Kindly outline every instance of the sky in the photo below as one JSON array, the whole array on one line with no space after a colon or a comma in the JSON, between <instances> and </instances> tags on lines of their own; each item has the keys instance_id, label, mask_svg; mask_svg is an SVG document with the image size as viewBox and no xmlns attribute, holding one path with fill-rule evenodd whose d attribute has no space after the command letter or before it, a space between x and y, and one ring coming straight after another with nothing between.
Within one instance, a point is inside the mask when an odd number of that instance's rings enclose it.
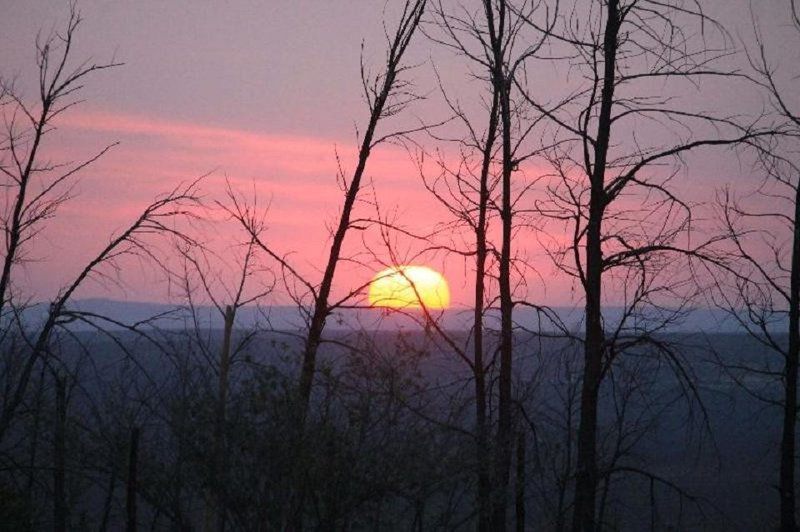
<instances>
[{"instance_id":1,"label":"sky","mask_svg":"<svg viewBox=\"0 0 800 532\"><path fill-rule=\"evenodd\" d=\"M210 202L223 198L226 178L236 190L267 207L268 241L314 280L326 258L329 229L337 218L342 197L336 181L337 155L346 170L353 170L358 128L363 128L368 116L360 85L360 57L363 44L366 65L379 68L384 48L383 20L391 21L397 3L362 0L257 1L253 0L85 0L78 3L83 19L73 57L101 62L112 58L125 64L89 78L81 92L82 103L61 117L45 148L53 160L81 160L115 141L121 144L82 174L74 196L36 239L29 262L17 281L36 299L51 297L88 259L158 194L207 173L201 186ZM426 234L447 217L445 210L427 193L411 156L401 147L387 146L375 151L366 171L382 214L393 213L409 230ZM34 46L36 34L64 26L68 3L60 0L0 0L0 75L13 79L24 94L33 95L35 77ZM401 120L423 119L434 122L445 117L433 74L434 64L448 89L472 110L479 109L479 85L458 60L420 35L409 50L417 92L428 97ZM89 283L79 296L162 301L169 298L165 280L145 264L132 264L121 284ZM749 171L729 151L692 158L692 174L682 186L702 197L727 182L753 181ZM570 301L570 282L552 277L552 267L531 240L520 247L537 271L525 290L527 296L556 305ZM390 257L374 237L367 237L373 257L365 258L363 237L357 232L348 237L347 252L364 259L364 265L344 264L336 280L341 293L368 280ZM201 228L220 254L219 272L232 267L242 233L216 214L217 220ZM455 304L469 304L469 269L463 260L438 254L423 259L448 277ZM779 38L785 28L780 19L784 3L776 0L753 1L775 44L775 58L790 64L799 57ZM736 38L750 35L748 2L714 0L703 4L724 21ZM764 102L736 92L722 84L703 95L720 108L756 108ZM559 78L555 70L544 70L536 76L544 91L558 91ZM411 257L419 248L417 242L398 240L400 257ZM362 204L360 214L374 214L374 207Z\"/></svg>"}]
</instances>

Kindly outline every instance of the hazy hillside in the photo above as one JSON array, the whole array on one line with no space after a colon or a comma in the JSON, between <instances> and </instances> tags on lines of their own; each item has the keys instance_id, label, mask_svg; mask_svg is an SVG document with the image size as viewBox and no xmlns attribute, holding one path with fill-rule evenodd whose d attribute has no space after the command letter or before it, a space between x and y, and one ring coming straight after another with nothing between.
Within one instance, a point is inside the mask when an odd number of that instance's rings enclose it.
<instances>
[{"instance_id":1,"label":"hazy hillside","mask_svg":"<svg viewBox=\"0 0 800 532\"><path fill-rule=\"evenodd\" d=\"M87 318L114 330L119 327L115 322L130 325L146 323L154 327L170 329L182 329L194 323L191 312L186 307L157 303L120 301L107 299L84 299L71 302L68 308L109 318L113 322L104 322L99 319ZM326 326L327 330L346 330L361 329L372 330L419 329L424 327L423 313L418 309L410 309L403 312L376 309L350 309L338 310ZM264 329L285 330L297 330L304 326L303 316L296 307L284 306L246 306L237 311L237 326L244 328L257 326ZM661 332L688 332L733 333L741 332L740 326L726 313L720 310L699 308L685 312L681 319L664 328ZM432 311L431 314L445 330L468 330L473 312L467 308L452 308ZM530 331L555 331L553 322L538 315L533 309L520 308L514 313L515 324ZM563 307L552 307L552 312L562 324L572 331L582 331L582 309ZM222 315L213 307L205 305L195 308L197 323L203 327L222 328ZM39 304L26 311L26 319L33 323L43 318L46 305ZM621 309L610 307L604 310L608 327L613 327L620 318ZM499 327L499 313L490 309L487 313L487 325ZM69 325L76 330L92 330L88 325L76 322ZM773 326L780 328L786 324L776 321ZM658 323L659 319L652 317L652 323Z\"/></svg>"}]
</instances>

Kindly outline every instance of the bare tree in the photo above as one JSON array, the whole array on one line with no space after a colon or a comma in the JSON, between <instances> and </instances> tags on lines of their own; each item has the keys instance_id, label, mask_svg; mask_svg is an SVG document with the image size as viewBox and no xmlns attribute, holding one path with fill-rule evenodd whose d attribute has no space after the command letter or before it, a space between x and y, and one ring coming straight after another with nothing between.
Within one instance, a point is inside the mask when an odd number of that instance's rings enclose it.
<instances>
[{"instance_id":1,"label":"bare tree","mask_svg":"<svg viewBox=\"0 0 800 532\"><path fill-rule=\"evenodd\" d=\"M391 117L402 111L415 97L407 92L408 82L399 77L407 68L403 63L404 55L416 31L425 8L426 0L406 1L394 34L389 41L385 70L373 80L364 79L364 88L370 112L370 116L359 151L356 169L346 186L345 199L338 224L333 236L328 260L320 284L314 292L314 310L311 316L304 352L299 388L300 408L300 419L304 419L307 411L315 369L317 353L326 321L332 310L329 300L336 270L339 263L344 239L351 226L350 221L355 203L361 189L362 180L370 153L379 144L385 141L390 137L377 135L377 126L381 119Z\"/></svg>"},{"instance_id":2,"label":"bare tree","mask_svg":"<svg viewBox=\"0 0 800 532\"><path fill-rule=\"evenodd\" d=\"M691 235L694 205L678 197L671 183L682 167L685 153L711 146L736 146L768 133L749 123L741 123L730 117L695 108L691 101L678 102L669 90L654 91L649 83L658 79L677 94L716 77L740 78L720 63L729 53L724 46L728 36L720 25L704 13L699 3L686 1L611 0L579 2L563 9L561 24L550 33L555 57L565 57L576 81L551 103L530 96L527 100L550 120L552 129L545 131L554 179L541 210L572 235L568 245L557 244L552 255L558 268L572 276L581 289L584 306L584 355L572 530L595 530L603 524L597 522L597 487L604 473L598 466L598 406L602 385L624 353L646 344L669 362L692 395L691 376L675 351L658 339L658 333L680 318L694 291L687 275L676 275L675 259L702 257L710 242L692 243ZM604 300L622 299L621 317L605 317ZM665 142L662 134L646 140L653 124L673 137ZM723 42L718 49L709 42L711 32ZM691 26L703 31L691 36Z\"/></svg>"},{"instance_id":3,"label":"bare tree","mask_svg":"<svg viewBox=\"0 0 800 532\"><path fill-rule=\"evenodd\" d=\"M483 4L489 35L489 48L492 58L489 64L493 91L498 94L502 144L501 216L502 239L499 263L499 290L501 319L500 348L499 403L498 423L496 441L495 476L497 483L495 490L492 513L492 522L495 529L504 530L506 523L506 511L513 442L512 413L512 391L513 327L513 304L511 282L511 247L512 223L511 175L517 163L512 159L511 108L511 93L517 69L526 56L511 61L506 55L506 50L515 37L514 33L508 30L506 19L511 13L505 1L496 5L490 0L485 0Z\"/></svg>"},{"instance_id":4,"label":"bare tree","mask_svg":"<svg viewBox=\"0 0 800 532\"><path fill-rule=\"evenodd\" d=\"M317 357L326 323L332 313L360 291L361 286L337 302L331 300L336 271L342 259L342 251L346 237L354 225L353 213L364 184L364 176L370 155L376 147L388 141L425 129L425 125L406 130L383 133L379 131L379 123L399 114L410 104L420 98L413 91L412 82L402 76L412 67L405 62L405 55L418 27L428 0L405 0L393 31L386 33L388 47L382 71L372 77L362 61L362 84L369 111L369 117L359 147L356 166L349 180L340 169L337 179L344 191L344 201L333 233L326 263L319 284L309 281L270 245L258 236L263 225L263 218L250 206L236 201L229 210L230 214L240 221L253 237L256 245L278 262L288 288L299 284L307 294L295 298L301 307L310 306L306 318L307 324L295 408L300 442L308 412L317 363ZM298 492L291 517L297 527L303 495ZM304 301L305 296L310 296L312 302Z\"/></svg>"},{"instance_id":5,"label":"bare tree","mask_svg":"<svg viewBox=\"0 0 800 532\"><path fill-rule=\"evenodd\" d=\"M404 56L422 18L427 0L408 0L404 4L394 32L387 35L388 47L384 69L372 78L362 63L362 83L369 110L369 118L359 147L356 167L349 179L340 171L337 177L344 191L344 200L338 222L333 233L327 261L319 284L314 284L303 277L284 257L258 236L264 225L264 219L250 206L237 201L229 210L230 214L240 221L255 239L255 243L280 264L282 271L291 278L290 285L298 281L312 297L311 311L308 316L308 332L306 337L298 389L298 412L300 421L306 417L311 394L317 354L327 319L344 301L332 302L331 297L337 267L342 258L342 250L346 236L353 226L353 212L363 185L364 175L371 152L379 145L393 139L424 129L424 126L405 131L398 131L382 134L378 130L379 123L402 112L408 105L419 98L411 89L411 82L401 76L412 67L404 63Z\"/></svg>"},{"instance_id":6,"label":"bare tree","mask_svg":"<svg viewBox=\"0 0 800 532\"><path fill-rule=\"evenodd\" d=\"M492 166L496 156L499 114L499 92L492 91L491 103L487 113L485 130L481 131L463 109L449 98L443 87L444 98L454 115L470 135L458 141L461 158L459 166L455 169L449 168L444 158L440 158L441 173L434 179L426 178L423 172L426 187L451 213L456 220L447 229L451 234L459 230L458 225L466 224L474 234L474 249L460 252L467 256L473 254L475 263L472 335L472 358L470 366L474 376L476 464L478 481L477 486L478 529L484 531L491 528L492 487L491 454L491 417L487 407L487 361L485 356L484 317L487 307L487 271L490 267L490 245L487 235L491 212L490 203L496 196L497 183ZM464 45L458 40L451 39L458 34L453 27L456 23L440 2L435 13L450 39L447 43L463 53ZM443 40L434 36L432 40Z\"/></svg>"},{"instance_id":7,"label":"bare tree","mask_svg":"<svg viewBox=\"0 0 800 532\"><path fill-rule=\"evenodd\" d=\"M800 358L800 161L797 148L800 137L800 110L792 106L790 95L797 88L784 81L770 60L767 43L754 14L755 45L747 52L754 73L753 80L768 97L772 112L780 123L782 135L754 145L764 179L754 195L741 199L728 189L721 194L720 202L724 233L730 245L718 270L724 274L717 284L716 302L756 340L779 357L783 367L777 367L768 360L759 363L747 361L734 365L725 362L726 372L756 399L782 409L778 489L780 501L780 530L797 531L796 468L797 381ZM787 9L797 37L800 37L800 6L793 0L789 0ZM746 381L747 374L760 376L765 385L754 386Z\"/></svg>"},{"instance_id":8,"label":"bare tree","mask_svg":"<svg viewBox=\"0 0 800 532\"><path fill-rule=\"evenodd\" d=\"M206 499L215 498L213 502L206 500L206 526L211 526L211 512L216 511L216 530L225 531L227 519L227 506L226 502L229 474L227 468L227 413L231 383L231 371L239 356L255 336L258 329L254 328L234 339L234 328L238 311L245 306L259 304L272 290L275 282L271 272L260 264L255 241L261 235L253 234L238 246L242 249L236 268L238 277L233 285L225 281L227 271L214 264L218 261L224 263L221 258L212 253L203 246L189 245L184 241L178 241L178 249L183 265L176 281L189 308L192 319L192 330L186 334L200 335L203 328L199 321L198 297L201 301L210 300L213 308L222 320L223 330L218 356L213 355L206 342L198 338L197 345L216 372L216 401L213 426L213 445L209 495ZM228 186L229 197L233 198L234 194Z\"/></svg>"},{"instance_id":9,"label":"bare tree","mask_svg":"<svg viewBox=\"0 0 800 532\"><path fill-rule=\"evenodd\" d=\"M466 58L479 72L478 76L487 86L487 115L478 122L444 94L448 106L468 134L459 142L462 160L458 167L448 168L446 161L440 160L441 176L427 185L436 198L452 212L458 224L466 224L474 235L475 248L456 253L475 256L474 317L472 327L472 369L475 379L476 430L478 481L479 530L505 529L512 454L514 444L512 383L514 311L512 275L515 252L512 248L512 235L515 230L516 205L532 185L515 183L511 175L535 153L525 152L527 139L537 121L527 117L521 109L525 101L515 95L518 77L525 77L524 62L537 54L545 41L546 33L526 23L544 11L542 27L548 28L555 19L556 9L551 12L539 2L514 2L485 0L478 8L460 4L448 9L441 2L436 6L437 24L443 36L431 35L433 40ZM487 307L486 272L493 256L497 267L499 301L495 301L500 311L500 325L497 430L493 445L489 446L490 414L486 409L491 387L486 384L486 369L492 362L485 357L484 316ZM487 237L489 219L495 210L501 225L501 242L496 246ZM495 451L490 458L489 447Z\"/></svg>"},{"instance_id":10,"label":"bare tree","mask_svg":"<svg viewBox=\"0 0 800 532\"><path fill-rule=\"evenodd\" d=\"M125 347L123 342L101 328L108 325L146 337L137 326L130 327L87 311L76 310L71 304L72 298L87 281L118 283L121 270L132 258L168 270L158 244L160 238L176 240L184 247L197 247L198 243L188 235L190 228L184 223L194 218L201 203L198 180L179 184L147 205L129 225L110 237L45 306L41 323L36 323L37 312L28 310L28 299L23 286L14 284L36 238L58 215L59 208L73 196L73 189L82 171L105 155L116 143L107 146L91 157L78 163L58 163L48 159L47 141L62 115L79 103L82 86L96 72L121 65L113 60L106 63L83 62L75 66L74 51L82 20L75 3L71 3L65 30L37 40L38 89L34 98L28 99L15 83L6 79L1 80L4 131L0 141L0 164L6 201L2 216L5 242L0 304L2 324L4 394L0 414L0 439L5 443L16 430L16 423L27 414L26 400L35 385L34 424L39 425L42 392L46 387L43 376L36 382L35 374L45 375L45 370L69 373L54 380L57 387L77 379L77 368L63 368L55 347L65 338L75 339L72 328L76 321L89 326L111 339L119 347ZM65 495L70 474L64 468L64 431L73 428L59 411L54 453L54 514L56 526L69 528L70 514ZM123 467L118 469L112 454L108 482L104 521L107 526L116 480L127 477ZM37 425L31 443L29 483L33 485L38 429ZM147 493L139 487L132 497L144 497ZM123 349L128 360L136 362L131 353ZM96 397L81 397L91 403ZM178 510L176 522L182 522Z\"/></svg>"},{"instance_id":11,"label":"bare tree","mask_svg":"<svg viewBox=\"0 0 800 532\"><path fill-rule=\"evenodd\" d=\"M54 331L78 317L69 308L70 297L89 279L112 279L111 275L119 269L122 257L133 255L160 263L153 241L153 236L168 235L190 241L177 222L192 216L192 209L199 205L198 180L177 186L148 205L135 220L108 241L53 298L40 326L32 328L23 311L27 304L24 294L14 290L14 272L26 259L26 248L70 197L78 174L105 154L116 144L108 145L92 157L77 164L61 164L48 161L44 149L45 139L57 123L58 117L78 103L77 95L86 79L95 72L118 66L114 60L100 64L85 62L73 68L71 54L81 18L73 2L65 31L37 41L38 90L36 103L29 103L9 80L1 80L5 98L2 110L5 128L0 144L0 167L8 200L2 218L5 241L5 252L0 280L0 310L5 342L16 334L24 348L14 351L14 360L7 360L4 373L6 392L0 413L0 442L8 432L28 389L32 373L37 363L47 356Z\"/></svg>"},{"instance_id":12,"label":"bare tree","mask_svg":"<svg viewBox=\"0 0 800 532\"><path fill-rule=\"evenodd\" d=\"M97 72L122 65L112 60L106 63L85 62L72 68L70 55L76 31L81 21L80 14L72 2L65 32L53 34L44 39L37 39L38 93L39 99L35 106L28 104L18 92L10 80L0 79L1 89L9 104L3 107L4 132L0 145L0 167L9 200L2 215L2 221L5 240L3 266L0 276L0 315L5 315L14 298L10 290L12 283L12 270L25 260L25 247L40 230L42 223L56 214L59 207L69 198L76 174L94 162L116 144L111 144L89 159L72 166L51 163L41 153L44 139L52 130L54 120L78 102L74 97L87 77Z\"/></svg>"}]
</instances>

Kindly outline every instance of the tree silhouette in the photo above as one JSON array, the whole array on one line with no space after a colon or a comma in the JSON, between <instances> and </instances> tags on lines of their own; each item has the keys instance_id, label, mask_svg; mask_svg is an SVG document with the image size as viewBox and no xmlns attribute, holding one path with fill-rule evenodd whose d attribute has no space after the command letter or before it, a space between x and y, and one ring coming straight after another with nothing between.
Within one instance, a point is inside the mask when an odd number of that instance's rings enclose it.
<instances>
[{"instance_id":1,"label":"tree silhouette","mask_svg":"<svg viewBox=\"0 0 800 532\"><path fill-rule=\"evenodd\" d=\"M548 118L551 127L543 135L554 148L547 151L554 178L540 210L571 236L569 244L556 244L551 251L556 266L579 284L584 305L584 352L572 530L595 530L603 524L597 521L597 489L601 476L597 456L599 396L604 382L623 354L646 344L675 368L676 376L692 390L690 375L673 349L657 338L657 333L680 318L693 290L685 277L668 271L677 259L701 258L712 242L691 243L693 205L680 197L671 183L688 152L711 146L736 146L771 133L752 124L678 102L667 89L654 90L649 82L657 79L677 94L716 77L741 78L720 63L728 53L709 44L707 34L714 30L723 42L728 38L723 28L702 11L700 4L678 0L668 2L611 0L604 2L577 3L561 10L566 14L550 34L556 56L569 58L568 64L581 75L550 103L529 93L528 102ZM604 294L621 296L624 304L621 318L613 322L604 316ZM647 140L648 125L653 123L673 137L666 142L661 134ZM692 27L703 29L700 37L689 35ZM664 166L673 169L665 174L659 170Z\"/></svg>"},{"instance_id":2,"label":"tree silhouette","mask_svg":"<svg viewBox=\"0 0 800 532\"><path fill-rule=\"evenodd\" d=\"M466 59L473 65L485 87L486 115L475 119L442 88L446 105L466 133L452 142L458 147L460 158L456 165L450 165L443 156L437 162L439 173L435 178L426 178L426 187L454 218L454 222L441 229L449 237L463 225L468 228L475 248L461 249L445 246L448 251L467 257L474 255L475 283L470 367L474 377L478 518L480 530L505 530L512 454L516 438L513 426L514 402L512 391L514 347L513 297L512 274L515 269L515 252L512 247L512 235L521 223L517 205L531 185L517 183L512 174L535 153L525 152L535 121L526 116L522 99L518 97L515 84L524 69L525 61L536 55L545 42L546 32L532 27L526 22L542 13L544 27L550 26L556 17L537 2L487 1L476 7L460 4L446 6L440 1L435 8L437 33L427 30L431 39ZM490 403L494 391L488 371L495 359L486 355L493 345L484 338L486 308L496 305L500 309L499 364L496 435L492 435ZM489 241L489 220L500 219L500 244ZM487 300L495 266L499 299ZM524 513L520 507L517 516L522 519Z\"/></svg>"},{"instance_id":3,"label":"tree silhouette","mask_svg":"<svg viewBox=\"0 0 800 532\"><path fill-rule=\"evenodd\" d=\"M64 34L58 33L37 42L38 102L30 105L9 81L2 81L7 100L4 108L5 128L0 148L3 159L0 165L9 199L2 220L5 238L5 253L0 281L0 315L4 329L10 330L25 321L21 315L26 305L25 295L13 292L13 272L25 259L25 249L42 229L42 224L55 216L58 210L70 197L76 175L104 155L114 144L108 146L89 159L74 165L59 164L48 161L43 154L44 140L62 113L66 112L79 102L76 95L90 74L120 65L113 61L101 64L83 63L70 71L70 56L81 17L74 4L70 4L70 13ZM34 367L47 353L54 330L79 317L68 309L70 299L79 287L90 278L104 278L103 267L114 267L123 256L134 255L158 261L152 240L153 235L170 235L176 238L191 241L173 222L189 215L200 202L197 180L179 186L159 197L144 209L135 220L108 241L59 292L51 302L42 325L36 330L20 327L18 332L26 346L19 360L10 361L4 370L5 385L10 392L5 396L0 413L0 442L2 442L26 394Z\"/></svg>"},{"instance_id":4,"label":"tree silhouette","mask_svg":"<svg viewBox=\"0 0 800 532\"><path fill-rule=\"evenodd\" d=\"M317 363L317 355L327 320L333 311L344 303L330 301L336 271L342 259L342 249L347 235L353 227L353 211L362 189L365 170L372 151L379 145L413 131L396 131L382 134L377 127L381 122L400 113L411 103L418 99L411 89L410 81L403 79L403 75L410 67L404 63L406 52L417 30L428 0L407 0L403 5L400 16L392 33L387 33L388 47L383 69L372 78L362 63L362 84L369 111L369 118L360 143L356 167L349 179L340 173L338 177L344 191L344 199L338 221L334 229L327 259L320 282L316 284L307 280L267 243L257 237L264 221L247 205L236 203L229 211L252 235L256 244L279 263L283 272L288 272L295 282L299 281L312 297L311 308L308 314L307 326L297 393L296 412L297 429L300 433L298 441L302 441L302 434L308 412ZM292 512L292 526L300 527L300 513L303 503L303 493L298 493Z\"/></svg>"},{"instance_id":5,"label":"tree silhouette","mask_svg":"<svg viewBox=\"0 0 800 532\"><path fill-rule=\"evenodd\" d=\"M784 83L769 58L769 50L754 14L755 44L747 50L754 81L767 97L781 135L753 144L764 180L753 196L743 199L727 188L720 196L720 209L727 246L717 271L722 273L716 285L716 302L746 331L767 349L780 357L784 367L778 369L768 360L758 364L747 362L733 365L728 362L722 362L730 376L756 399L782 409L782 419L778 488L780 503L780 530L797 530L796 489L796 437L798 365L800 361L800 209L800 165L797 160L797 143L800 136L800 109L794 109L788 96L795 87ZM796 36L800 38L800 20L797 2L791 1L787 6ZM769 384L765 387L748 384L744 377L749 374L766 378ZM777 398L771 389L777 382L781 391Z\"/></svg>"}]
</instances>

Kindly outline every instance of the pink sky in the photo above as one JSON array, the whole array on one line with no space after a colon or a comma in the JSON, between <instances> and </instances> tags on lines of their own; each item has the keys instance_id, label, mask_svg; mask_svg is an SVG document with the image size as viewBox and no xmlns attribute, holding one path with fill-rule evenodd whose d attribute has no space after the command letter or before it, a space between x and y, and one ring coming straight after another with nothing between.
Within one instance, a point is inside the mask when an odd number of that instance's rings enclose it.
<instances>
[{"instance_id":1,"label":"pink sky","mask_svg":"<svg viewBox=\"0 0 800 532\"><path fill-rule=\"evenodd\" d=\"M126 65L88 79L82 97L88 101L60 118L57 131L45 147L53 160L81 160L115 140L121 143L81 176L76 197L64 207L37 240L32 256L38 260L27 265L19 280L36 297L49 297L102 245L156 195L184 182L209 173L202 186L209 201L223 197L225 178L244 194L256 193L262 206L269 204L267 236L276 249L292 253L299 269L315 280L327 254L328 227L336 221L342 195L336 183L336 150L351 172L357 145L355 132L367 118L359 81L359 55L364 41L367 65L379 65L383 51L382 18L391 19L391 8L365 9L359 0L276 2L157 1L125 2L102 0L80 3L85 20L79 31L75 57L102 60L114 56ZM385 145L373 153L367 171L384 214L394 211L408 229L425 234L446 218L444 211L424 189L413 161L403 149ZM2 74L17 78L19 87L30 95L35 73L33 46L36 31L62 25L67 6L47 0L34 0L5 4L0 29L7 45L0 48ZM468 110L480 110L479 86L453 57L420 40L410 52L410 61L423 64L414 74L421 92L431 96L402 119L412 124L418 115L436 121L443 110L433 88L431 61ZM571 301L570 281L556 277L533 236L521 232L514 243L539 273L527 273L529 284L519 295L555 305ZM749 172L724 152L692 158L692 175L680 183L682 190L697 198L713 193L713 187L746 178ZM125 288L88 284L80 296L165 300L166 284L147 267L134 264L125 275ZM461 259L437 255L424 259L448 277L455 304L469 304L470 270ZM366 237L378 256L361 267L343 266L336 286L340 293L366 281L389 258L372 233ZM217 250L226 250L242 236L236 227L219 219L205 229ZM741 108L742 101L722 84L707 96L721 107ZM541 71L536 79L546 90L558 89L556 72ZM363 252L362 233L348 235L347 254ZM420 245L400 238L399 248L405 257L414 255ZM723 16L731 16L728 2L711 2ZM373 215L373 210L361 204L359 215Z\"/></svg>"},{"instance_id":2,"label":"pink sky","mask_svg":"<svg viewBox=\"0 0 800 532\"><path fill-rule=\"evenodd\" d=\"M260 206L267 214L266 240L279 252L292 254L293 265L316 282L328 253L329 227L336 223L343 195L335 180L337 151L346 173L352 172L356 150L355 142L309 136L262 134L227 128L91 110L86 106L62 117L57 131L50 140L48 155L60 161L86 157L113 140L121 143L83 173L76 190L76 196L62 208L56 222L49 225L32 248L37 261L26 265L26 278L39 297L46 297L68 281L114 232L119 231L158 195L180 183L208 174L201 186L207 204L225 200L225 181L229 181L236 191L250 199L255 192ZM447 213L425 189L414 161L405 149L384 144L372 153L366 174L373 187L364 188L362 198L371 201L374 192L383 216L395 217L404 228L416 234L429 234L437 224L448 220ZM352 231L346 241L345 254L358 256L364 265L343 264L337 273L337 293L342 294L363 283L392 259L375 230L366 232ZM91 282L79 293L83 297L109 297L139 300L165 300L167 287L163 276L132 261L124 273L122 287ZM426 263L443 272L450 282L454 304L468 305L472 275L470 262L438 253L416 256L424 246L407 238L398 238L395 251L402 262ZM229 256L244 236L237 224L226 219L218 209L204 213L212 220L194 231L222 256ZM374 207L362 203L356 209L355 217L375 217ZM524 252L535 242L518 241L519 252ZM220 260L217 268L236 268ZM544 286L536 282L531 288L544 290ZM365 241L374 256L366 254ZM551 267L545 262L538 265L546 270ZM449 242L449 234L438 242Z\"/></svg>"},{"instance_id":3,"label":"pink sky","mask_svg":"<svg viewBox=\"0 0 800 532\"><path fill-rule=\"evenodd\" d=\"M267 211L267 239L279 251L293 254L298 268L313 279L327 255L328 227L335 223L342 196L335 180L337 149L346 171L352 171L355 143L311 136L258 134L240 130L81 109L63 117L50 155L58 159L72 158L78 153L89 154L90 146L99 149L112 138L121 143L85 172L80 182L77 196L62 209L58 222L49 226L35 247L41 262L27 266L32 279L40 276L39 287L43 294L62 284L112 232L121 228L155 197L179 183L208 173L201 186L207 203L225 199L226 178L237 191L250 198L255 191L260 205ZM416 168L406 151L389 145L375 151L369 162L367 175L375 184L375 192L385 214L396 209L402 214L404 225L415 232L428 233L444 213L424 190ZM237 225L223 220L220 212L209 212L215 223L199 229L214 247L220 250L244 238ZM341 267L342 291L369 279L369 268ZM131 298L162 299L164 295L156 285L142 291L134 271L127 290ZM83 291L84 296L106 296L109 287L96 285ZM353 231L347 253L361 252L360 234ZM375 216L372 209L361 205L358 216ZM372 262L379 269L379 260L389 260L385 255ZM58 269L53 270L53 259L58 256ZM364 190L364 198L372 196L372 190Z\"/></svg>"},{"instance_id":4,"label":"pink sky","mask_svg":"<svg viewBox=\"0 0 800 532\"><path fill-rule=\"evenodd\" d=\"M267 219L266 239L279 253L290 253L294 267L318 282L328 251L330 228L336 223L343 196L335 180L337 150L348 177L354 166L356 147L355 141L284 134L261 134L236 129L96 110L87 105L63 116L48 146L48 156L56 160L75 160L89 156L113 140L121 143L83 173L73 198L37 240L32 249L37 261L26 266L26 278L39 296L46 297L68 281L113 234L127 225L152 199L179 184L207 174L201 186L207 204L225 200L226 179L243 197L256 198ZM407 150L384 144L373 152L366 170L384 217L391 212L405 229L417 234L429 234L438 224L449 220L447 213L424 187L417 168ZM540 244L568 237L553 233L537 236L530 230L521 230L514 239L515 251L536 270L527 272L528 285L517 294L557 304L569 304L571 281L556 275ZM361 284L392 259L374 230L366 232L352 231L346 240L345 253L363 260L361 267L343 263L337 274L336 293L342 294ZM83 297L105 297L160 301L168 299L165 277L136 262L128 262L120 286L89 282L79 294ZM450 283L455 305L469 305L473 274L471 260L436 253L415 256L425 246L408 238L398 237L396 250L402 262L425 263L443 272ZM245 234L217 209L204 212L210 221L192 230L220 255L215 267L222 271L236 271L232 258ZM354 217L375 217L374 207L360 203ZM373 189L364 188L362 198L372 200ZM449 243L452 235L444 234L436 242ZM543 171L530 167L529 174L535 176ZM367 244L375 256L365 255ZM688 180L683 186L695 186Z\"/></svg>"}]
</instances>

